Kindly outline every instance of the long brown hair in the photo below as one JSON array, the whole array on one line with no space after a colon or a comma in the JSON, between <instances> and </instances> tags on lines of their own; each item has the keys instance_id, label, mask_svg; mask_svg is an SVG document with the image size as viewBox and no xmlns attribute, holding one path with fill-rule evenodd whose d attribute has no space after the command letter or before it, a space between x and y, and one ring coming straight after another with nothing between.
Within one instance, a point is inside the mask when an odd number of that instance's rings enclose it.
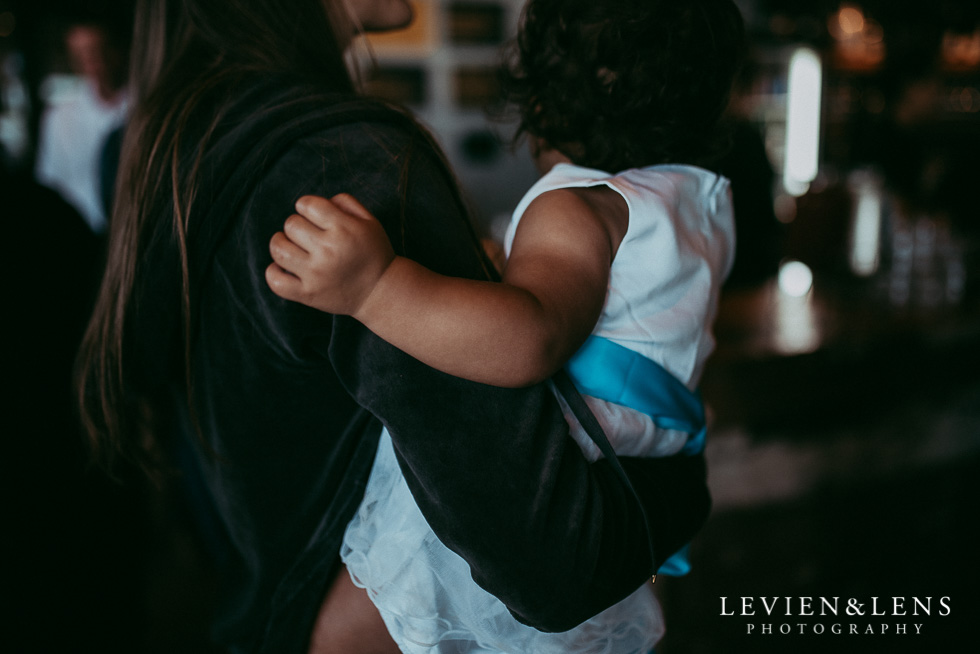
<instances>
[{"instance_id":1,"label":"long brown hair","mask_svg":"<svg viewBox=\"0 0 980 654\"><path fill-rule=\"evenodd\" d=\"M190 299L187 234L191 208L198 190L201 159L237 89L264 74L285 74L304 77L333 92L352 92L352 84L343 56L345 22L339 0L296 0L287 4L268 0L139 0L137 4L131 79L134 109L126 131L112 217L106 269L95 308L78 356L77 381L81 419L97 461L109 468L121 456L152 472L157 463L146 446L145 396L133 387L134 367L128 355L133 337L131 327L137 303L135 289L153 234L159 231L159 220L166 220L179 253L179 312L183 337L183 367L190 397Z\"/></svg>"}]
</instances>

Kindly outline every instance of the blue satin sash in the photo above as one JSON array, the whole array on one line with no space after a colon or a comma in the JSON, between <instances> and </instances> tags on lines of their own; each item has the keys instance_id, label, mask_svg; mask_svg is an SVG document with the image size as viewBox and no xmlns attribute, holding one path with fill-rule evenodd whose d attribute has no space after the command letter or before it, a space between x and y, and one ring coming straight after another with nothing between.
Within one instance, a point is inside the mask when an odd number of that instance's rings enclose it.
<instances>
[{"instance_id":1,"label":"blue satin sash","mask_svg":"<svg viewBox=\"0 0 980 654\"><path fill-rule=\"evenodd\" d=\"M686 432L690 437L682 450L682 454L693 455L703 451L705 440L705 421L703 404L698 394L691 391L674 376L657 363L636 352L605 338L592 335L568 363L566 369L582 394L634 409L649 416L658 427Z\"/></svg>"},{"instance_id":2,"label":"blue satin sash","mask_svg":"<svg viewBox=\"0 0 980 654\"><path fill-rule=\"evenodd\" d=\"M705 445L706 431L704 407L699 395L688 388L659 364L634 351L605 338L592 335L566 365L566 370L582 394L631 408L649 416L658 427L686 432L690 436L681 451L682 455L695 455L702 452ZM684 547L666 560L657 573L676 577L687 574L691 568L688 558L688 546Z\"/></svg>"}]
</instances>

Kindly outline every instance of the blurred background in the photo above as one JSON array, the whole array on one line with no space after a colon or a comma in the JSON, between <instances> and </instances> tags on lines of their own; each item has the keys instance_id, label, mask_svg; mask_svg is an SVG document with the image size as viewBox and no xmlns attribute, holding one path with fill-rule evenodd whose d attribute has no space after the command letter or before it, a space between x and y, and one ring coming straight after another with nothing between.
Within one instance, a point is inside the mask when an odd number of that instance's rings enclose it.
<instances>
[{"instance_id":1,"label":"blurred background","mask_svg":"<svg viewBox=\"0 0 980 654\"><path fill-rule=\"evenodd\" d=\"M980 178L980 1L816 0L740 0L752 45L733 103L734 149L717 168L732 179L740 250L715 325L718 347L701 386L713 420L708 453L715 512L693 548L694 572L681 579L658 579L669 630L657 652L962 651L968 646L980 579L973 529L980 511L980 216L976 195ZM125 79L131 0L0 0L1 154L0 215L8 231L13 308L8 312L3 364L16 389L4 395L10 427L2 474L10 523L0 583L0 650L16 652L211 652L206 625L214 584L186 501L128 478L117 484L86 468L67 395L71 359L98 272L119 131L128 107ZM513 128L498 103L496 65L518 22L521 0L414 0L417 19L409 30L360 42L353 58L369 93L406 104L436 133L456 170L487 242L492 246L535 173L525 149L508 144ZM804 597L891 601L933 598L931 616L786 616L784 604L773 617L739 615L742 597ZM951 615L939 615L938 601L948 596Z\"/></svg>"}]
</instances>

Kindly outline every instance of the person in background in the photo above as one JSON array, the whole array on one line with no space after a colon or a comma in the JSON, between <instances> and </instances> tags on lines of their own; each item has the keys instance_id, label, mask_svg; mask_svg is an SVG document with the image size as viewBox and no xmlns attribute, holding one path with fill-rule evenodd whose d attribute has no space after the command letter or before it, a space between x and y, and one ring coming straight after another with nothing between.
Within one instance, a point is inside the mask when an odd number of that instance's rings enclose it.
<instances>
[{"instance_id":1,"label":"person in background","mask_svg":"<svg viewBox=\"0 0 980 654\"><path fill-rule=\"evenodd\" d=\"M72 69L82 78L82 83L71 97L50 106L42 117L35 170L36 180L55 190L80 213L94 234L106 232L107 218L103 196L103 150L107 137L124 123L128 109L128 94L126 88L126 40L110 20L84 18L73 21L66 30L64 40Z\"/></svg>"}]
</instances>

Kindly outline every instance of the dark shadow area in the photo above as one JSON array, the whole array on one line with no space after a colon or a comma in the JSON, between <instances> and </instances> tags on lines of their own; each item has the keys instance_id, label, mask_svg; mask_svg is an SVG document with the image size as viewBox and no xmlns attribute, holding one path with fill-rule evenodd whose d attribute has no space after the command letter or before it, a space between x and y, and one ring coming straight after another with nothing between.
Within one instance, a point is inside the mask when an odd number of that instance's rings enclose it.
<instances>
[{"instance_id":1,"label":"dark shadow area","mask_svg":"<svg viewBox=\"0 0 980 654\"><path fill-rule=\"evenodd\" d=\"M661 588L669 630L657 654L724 652L964 652L980 602L976 589L980 576L972 535L980 504L980 337L974 321L964 321L958 330L912 330L888 337L889 329L856 348L860 335L801 356L723 357L708 370L704 395L716 413L716 427L709 441L709 477L717 506L693 548L693 573L682 579L665 579ZM813 615L806 615L800 599L809 597ZM837 606L836 616L821 598Z\"/></svg>"},{"instance_id":2,"label":"dark shadow area","mask_svg":"<svg viewBox=\"0 0 980 654\"><path fill-rule=\"evenodd\" d=\"M969 537L976 514L980 457L974 455L968 459L889 479L855 482L852 486L819 489L809 496L791 503L719 513L710 521L694 550L694 572L686 579L666 585L668 633L658 652L922 652L958 651L970 641L973 616L980 605L975 591L980 575ZM801 616L800 598L812 598L813 616ZM780 598L773 615L767 617L762 599ZM839 599L837 616L824 607L819 598ZM847 614L849 599L862 603L861 615ZM752 598L753 616L743 616L742 597ZM874 597L879 611L888 615L872 616ZM896 611L893 598L904 598ZM923 606L931 607L931 615L926 615ZM762 633L767 624L772 633Z\"/></svg>"}]
</instances>

